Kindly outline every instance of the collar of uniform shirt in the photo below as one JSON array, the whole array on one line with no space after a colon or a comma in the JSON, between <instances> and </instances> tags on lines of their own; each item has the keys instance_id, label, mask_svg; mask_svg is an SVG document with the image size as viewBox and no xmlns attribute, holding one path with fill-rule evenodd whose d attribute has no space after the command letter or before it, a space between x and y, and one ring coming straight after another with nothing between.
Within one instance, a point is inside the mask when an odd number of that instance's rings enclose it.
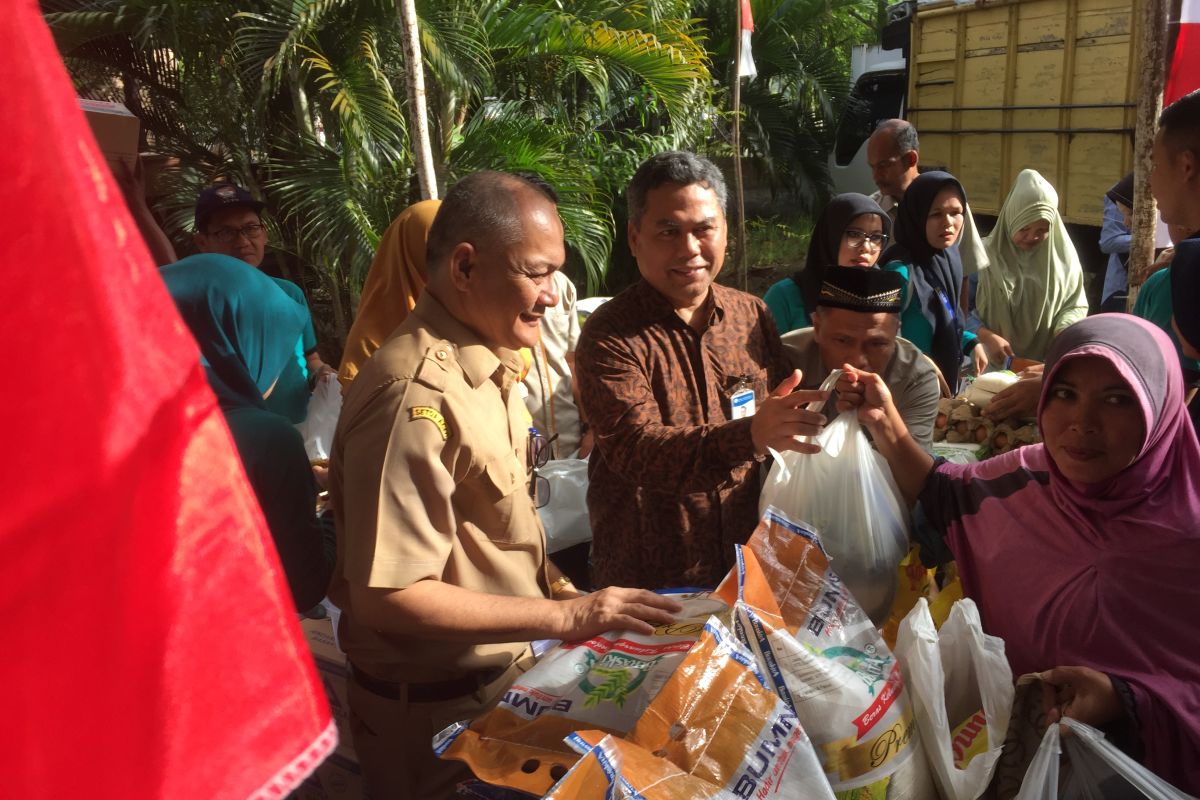
<instances>
[{"instance_id":1,"label":"collar of uniform shirt","mask_svg":"<svg viewBox=\"0 0 1200 800\"><path fill-rule=\"evenodd\" d=\"M495 375L502 366L507 366L520 373L520 356L514 351L503 349L503 360L480 340L477 335L449 313L441 303L430 292L423 292L411 313L422 319L438 337L457 343L453 348L454 357L471 387L476 389Z\"/></svg>"}]
</instances>

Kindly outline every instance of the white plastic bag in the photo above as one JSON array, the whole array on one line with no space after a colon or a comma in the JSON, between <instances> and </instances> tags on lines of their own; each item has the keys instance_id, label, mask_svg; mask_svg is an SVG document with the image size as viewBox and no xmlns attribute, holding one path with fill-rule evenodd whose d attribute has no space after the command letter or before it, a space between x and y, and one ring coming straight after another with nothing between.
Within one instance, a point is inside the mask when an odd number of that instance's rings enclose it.
<instances>
[{"instance_id":1,"label":"white plastic bag","mask_svg":"<svg viewBox=\"0 0 1200 800\"><path fill-rule=\"evenodd\" d=\"M926 598L921 598L899 626L896 649L911 696L920 734L943 800L975 800L986 790L1002 751L1014 697L1012 670L1005 655L1003 640L984 634L977 608L971 599L957 600L940 631L935 628Z\"/></svg>"},{"instance_id":2,"label":"white plastic bag","mask_svg":"<svg viewBox=\"0 0 1200 800\"><path fill-rule=\"evenodd\" d=\"M546 478L550 486L549 503L538 511L545 529L548 553L554 553L577 544L591 541L592 534L586 496L588 487L588 461L584 459L557 459L549 462L538 471L539 476Z\"/></svg>"},{"instance_id":3,"label":"white plastic bag","mask_svg":"<svg viewBox=\"0 0 1200 800\"><path fill-rule=\"evenodd\" d=\"M310 399L305 420L296 427L303 437L306 451L310 460L326 460L330 457L332 441L342 406L341 386L335 375L329 375L318 381Z\"/></svg>"},{"instance_id":4,"label":"white plastic bag","mask_svg":"<svg viewBox=\"0 0 1200 800\"><path fill-rule=\"evenodd\" d=\"M1063 718L1062 723L1074 735L1062 736L1059 724L1049 726L1015 800L1102 800L1106 798L1150 798L1154 800L1193 800L1190 796L1167 783L1115 747L1099 730L1070 718ZM1068 774L1060 788L1059 755L1063 750L1066 754Z\"/></svg>"},{"instance_id":5,"label":"white plastic bag","mask_svg":"<svg viewBox=\"0 0 1200 800\"><path fill-rule=\"evenodd\" d=\"M832 566L875 625L882 625L889 615L895 595L898 565L907 550L910 517L884 458L872 449L853 411L847 411L827 426L815 440L823 452L811 455L793 452L777 453L760 497L760 515L772 506L815 529L832 561Z\"/></svg>"},{"instance_id":6,"label":"white plastic bag","mask_svg":"<svg viewBox=\"0 0 1200 800\"><path fill-rule=\"evenodd\" d=\"M1020 790L1013 800L1058 800L1059 766L1061 751L1059 725L1050 725L1045 734L1022 782Z\"/></svg>"}]
</instances>

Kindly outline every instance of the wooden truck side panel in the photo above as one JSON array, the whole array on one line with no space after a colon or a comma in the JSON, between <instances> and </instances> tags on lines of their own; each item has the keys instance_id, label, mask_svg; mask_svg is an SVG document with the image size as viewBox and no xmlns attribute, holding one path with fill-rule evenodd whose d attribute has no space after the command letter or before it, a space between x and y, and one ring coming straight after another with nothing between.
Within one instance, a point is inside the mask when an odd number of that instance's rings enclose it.
<instances>
[{"instance_id":1,"label":"wooden truck side panel","mask_svg":"<svg viewBox=\"0 0 1200 800\"><path fill-rule=\"evenodd\" d=\"M1132 3L1115 0L1011 0L984 4L921 6L912 24L907 115L920 132L922 165L946 167L963 181L974 213L996 215L1020 169L1036 168L1059 190L1061 213L1067 221L1096 226L1102 221L1104 192L1131 168L1136 66Z\"/></svg>"}]
</instances>

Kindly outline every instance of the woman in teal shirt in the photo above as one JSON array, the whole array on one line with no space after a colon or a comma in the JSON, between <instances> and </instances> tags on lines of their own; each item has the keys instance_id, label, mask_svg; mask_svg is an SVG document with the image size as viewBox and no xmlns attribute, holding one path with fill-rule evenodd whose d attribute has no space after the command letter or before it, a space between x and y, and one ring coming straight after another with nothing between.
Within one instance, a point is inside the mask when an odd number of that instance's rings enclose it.
<instances>
[{"instance_id":1,"label":"woman in teal shirt","mask_svg":"<svg viewBox=\"0 0 1200 800\"><path fill-rule=\"evenodd\" d=\"M882 254L883 269L899 272L905 279L904 309L901 316L901 334L933 359L952 392L957 388L963 357L977 346L976 335L966 331L959 301L963 278L962 264L955 246L962 229L966 204L965 192L956 178L948 173L933 170L918 176L909 186L899 207L895 230L895 244Z\"/></svg>"},{"instance_id":2,"label":"woman in teal shirt","mask_svg":"<svg viewBox=\"0 0 1200 800\"><path fill-rule=\"evenodd\" d=\"M827 269L833 266L864 268L873 268L887 242L891 224L889 217L873 199L859 193L845 193L834 197L824 209L812 232L804 269L772 285L763 298L772 314L780 334L811 326L811 315Z\"/></svg>"},{"instance_id":3,"label":"woman in teal shirt","mask_svg":"<svg viewBox=\"0 0 1200 800\"><path fill-rule=\"evenodd\" d=\"M337 558L333 526L316 516L316 485L301 436L286 418L267 409L265 398L273 393L288 361L294 359L295 345L307 318L302 308L271 279L243 261L225 255L201 253L162 268L161 275L182 318L196 340L210 386L216 396L273 539L298 612L309 610L323 599Z\"/></svg>"}]
</instances>

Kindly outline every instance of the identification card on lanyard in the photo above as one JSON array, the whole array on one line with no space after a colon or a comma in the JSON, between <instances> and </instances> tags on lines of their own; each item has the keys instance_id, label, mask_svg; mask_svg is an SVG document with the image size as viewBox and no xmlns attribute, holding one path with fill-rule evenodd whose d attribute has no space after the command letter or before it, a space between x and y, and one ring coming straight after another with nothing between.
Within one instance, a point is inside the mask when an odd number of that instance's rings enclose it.
<instances>
[{"instance_id":1,"label":"identification card on lanyard","mask_svg":"<svg viewBox=\"0 0 1200 800\"><path fill-rule=\"evenodd\" d=\"M730 392L731 419L735 420L753 416L756 410L755 393L749 377L743 376Z\"/></svg>"}]
</instances>

